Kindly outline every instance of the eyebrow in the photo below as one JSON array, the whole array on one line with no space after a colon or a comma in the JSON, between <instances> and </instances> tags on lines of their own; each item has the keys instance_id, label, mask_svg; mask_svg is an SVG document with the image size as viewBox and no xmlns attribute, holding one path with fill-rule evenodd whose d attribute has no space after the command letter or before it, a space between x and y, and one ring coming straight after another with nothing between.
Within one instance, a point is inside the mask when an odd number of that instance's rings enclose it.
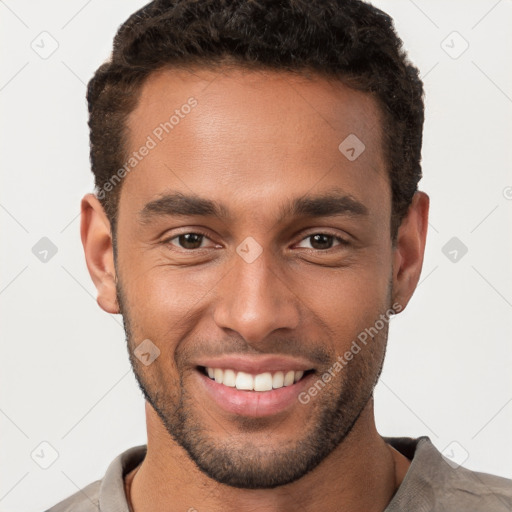
<instances>
[{"instance_id":1,"label":"eyebrow","mask_svg":"<svg viewBox=\"0 0 512 512\"><path fill-rule=\"evenodd\" d=\"M320 195L301 196L281 206L279 213L278 223L288 217L305 217L350 216L357 217L368 216L369 212L367 207L353 197L349 195L333 192ZM181 193L172 193L148 202L139 213L140 222L145 224L157 217L168 216L193 216L216 217L222 220L229 220L233 218L228 209L224 204L205 198L193 195L185 195Z\"/></svg>"}]
</instances>

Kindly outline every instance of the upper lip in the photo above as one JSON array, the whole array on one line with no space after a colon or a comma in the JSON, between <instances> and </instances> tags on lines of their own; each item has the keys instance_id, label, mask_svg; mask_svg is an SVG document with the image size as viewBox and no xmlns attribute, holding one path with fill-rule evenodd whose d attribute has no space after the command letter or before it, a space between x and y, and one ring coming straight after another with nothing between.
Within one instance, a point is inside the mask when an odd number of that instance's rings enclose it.
<instances>
[{"instance_id":1,"label":"upper lip","mask_svg":"<svg viewBox=\"0 0 512 512\"><path fill-rule=\"evenodd\" d=\"M293 358L286 356L266 356L260 357L237 356L223 356L216 358L210 358L198 361L197 366L225 369L231 369L235 371L241 371L252 374L258 374L267 372L288 371L305 371L313 369L312 365L303 359Z\"/></svg>"}]
</instances>

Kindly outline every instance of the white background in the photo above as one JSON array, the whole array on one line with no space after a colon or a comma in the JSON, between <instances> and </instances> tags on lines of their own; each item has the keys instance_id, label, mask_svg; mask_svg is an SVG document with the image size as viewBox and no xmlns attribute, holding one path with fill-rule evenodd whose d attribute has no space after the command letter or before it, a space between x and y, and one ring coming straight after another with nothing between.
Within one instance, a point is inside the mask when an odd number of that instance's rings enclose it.
<instances>
[{"instance_id":1,"label":"white background","mask_svg":"<svg viewBox=\"0 0 512 512\"><path fill-rule=\"evenodd\" d=\"M0 102L1 116L0 153L1 157L0 220L2 230L0 292L2 327L0 418L2 437L0 456L0 511L42 511L104 475L107 465L126 448L146 442L143 400L129 366L121 317L104 313L95 302L96 293L86 268L79 236L79 201L94 186L89 167L85 85L110 52L112 39L120 23L146 2L138 0L56 0L50 1L0 0L1 48ZM429 436L440 451L450 445L467 468L512 477L512 267L512 190L511 155L512 100L511 47L512 1L378 0L375 4L391 14L413 62L420 68L426 87L426 112L421 189L431 196L430 226L422 276L416 293L405 312L392 320L386 365L376 392L376 414L380 434L394 436ZM45 264L35 257L31 248L43 237L48 237L59 251ZM454 264L441 250L453 236L465 244L469 251ZM30 46L45 36L45 49L52 44L45 31L58 42L58 50L44 60ZM42 441L52 445L59 456L48 469L42 469L30 456L34 450L50 460L51 450ZM465 43L454 31L470 44L467 50L455 59Z\"/></svg>"}]
</instances>

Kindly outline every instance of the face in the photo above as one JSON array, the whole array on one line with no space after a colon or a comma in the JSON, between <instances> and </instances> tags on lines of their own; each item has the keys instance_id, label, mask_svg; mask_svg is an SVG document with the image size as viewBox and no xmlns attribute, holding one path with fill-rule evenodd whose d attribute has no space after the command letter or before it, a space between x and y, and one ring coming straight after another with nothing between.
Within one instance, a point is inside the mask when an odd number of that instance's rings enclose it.
<instances>
[{"instance_id":1,"label":"face","mask_svg":"<svg viewBox=\"0 0 512 512\"><path fill-rule=\"evenodd\" d=\"M292 482L308 472L339 448L371 397L384 358L388 323L381 320L396 300L394 254L390 236L391 191L382 149L378 106L370 96L320 78L299 78L285 73L232 70L223 72L203 71L193 74L187 71L165 71L152 75L142 90L140 101L129 117L128 152L138 151L137 163L124 178L120 198L117 228L116 294L125 324L130 358L141 389L168 432L170 441L178 443L203 472L220 483L246 488L269 488ZM353 343L372 327L374 332L356 354ZM143 341L143 354L140 360L135 350ZM350 361L344 354L352 350Z\"/></svg>"}]
</instances>

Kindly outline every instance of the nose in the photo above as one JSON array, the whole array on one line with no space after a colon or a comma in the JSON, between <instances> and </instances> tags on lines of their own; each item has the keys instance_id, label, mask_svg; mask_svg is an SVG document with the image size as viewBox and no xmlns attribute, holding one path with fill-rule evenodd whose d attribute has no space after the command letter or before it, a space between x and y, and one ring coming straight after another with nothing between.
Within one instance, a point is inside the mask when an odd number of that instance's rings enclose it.
<instances>
[{"instance_id":1,"label":"nose","mask_svg":"<svg viewBox=\"0 0 512 512\"><path fill-rule=\"evenodd\" d=\"M286 283L286 278L277 268L272 268L264 251L257 259L249 263L235 254L231 263L234 267L219 284L218 291L218 299L214 311L214 320L220 328L236 331L240 335L250 344L254 346L265 339L274 331L280 329L296 329L300 321L298 297L292 290L291 283Z\"/></svg>"}]
</instances>

